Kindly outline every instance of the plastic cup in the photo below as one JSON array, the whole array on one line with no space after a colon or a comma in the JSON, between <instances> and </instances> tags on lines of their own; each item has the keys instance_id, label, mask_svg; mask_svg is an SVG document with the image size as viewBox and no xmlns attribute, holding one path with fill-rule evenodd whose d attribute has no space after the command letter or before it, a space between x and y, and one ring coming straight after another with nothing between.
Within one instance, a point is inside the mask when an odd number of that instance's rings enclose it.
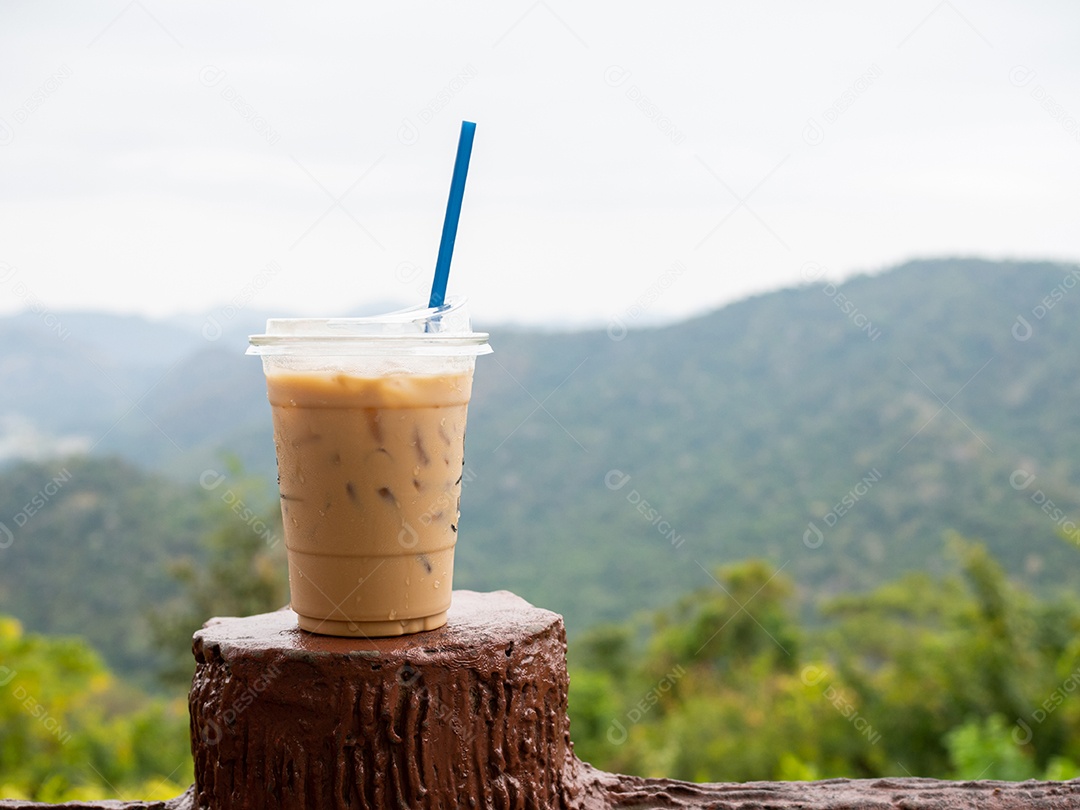
<instances>
[{"instance_id":1,"label":"plastic cup","mask_svg":"<svg viewBox=\"0 0 1080 810\"><path fill-rule=\"evenodd\" d=\"M252 336L248 352L262 357L272 411L292 607L303 630L327 635L361 637L402 635L443 626L451 600L454 551L457 540L466 420L476 356L490 353L487 334L472 332L464 300L452 300L438 308L418 308L365 319L269 319L265 335Z\"/></svg>"}]
</instances>

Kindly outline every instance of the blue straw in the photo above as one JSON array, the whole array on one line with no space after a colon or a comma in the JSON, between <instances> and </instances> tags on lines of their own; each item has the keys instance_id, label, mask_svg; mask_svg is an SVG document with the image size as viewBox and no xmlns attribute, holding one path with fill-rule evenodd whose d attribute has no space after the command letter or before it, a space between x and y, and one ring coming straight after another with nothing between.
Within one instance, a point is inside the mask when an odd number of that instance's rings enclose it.
<instances>
[{"instance_id":1,"label":"blue straw","mask_svg":"<svg viewBox=\"0 0 1080 810\"><path fill-rule=\"evenodd\" d=\"M444 302L450 266L456 235L476 124L463 120L459 141L435 272L429 303L430 308L442 306Z\"/></svg>"}]
</instances>

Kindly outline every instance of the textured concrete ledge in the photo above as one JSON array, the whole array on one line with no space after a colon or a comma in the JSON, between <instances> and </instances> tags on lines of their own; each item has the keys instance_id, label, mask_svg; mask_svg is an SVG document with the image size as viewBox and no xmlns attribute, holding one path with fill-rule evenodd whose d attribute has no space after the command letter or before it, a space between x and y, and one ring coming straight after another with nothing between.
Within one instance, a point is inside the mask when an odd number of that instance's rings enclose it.
<instances>
[{"instance_id":1,"label":"textured concrete ledge","mask_svg":"<svg viewBox=\"0 0 1080 810\"><path fill-rule=\"evenodd\" d=\"M992 808L996 810L1055 810L1080 807L1080 780L1065 782L999 782L995 781L955 782L916 778L865 780L836 779L813 782L763 782L739 784L698 784L662 779L648 779L603 773L581 763L579 777L582 790L582 810L614 810L619 807L658 810L686 810L692 808L716 810L860 810L952 810L962 808ZM194 810L194 791L193 787L180 798L167 802L117 802L73 803L58 805L0 801L0 810L41 810L45 808L67 808L71 810Z\"/></svg>"},{"instance_id":2,"label":"textured concrete ledge","mask_svg":"<svg viewBox=\"0 0 1080 810\"><path fill-rule=\"evenodd\" d=\"M863 780L834 779L811 782L758 782L735 784L713 783L699 784L663 779L649 779L604 773L582 764L579 776L585 786L586 798L582 810L607 810L617 808L654 808L658 810L682 810L690 808L708 808L730 810L926 810L952 810L956 808L991 808L1001 810L1080 808L1080 780L1065 782L1011 782L989 781L956 782L918 778Z\"/></svg>"},{"instance_id":3,"label":"textured concrete ledge","mask_svg":"<svg viewBox=\"0 0 1080 810\"><path fill-rule=\"evenodd\" d=\"M68 810L194 810L194 787L190 787L181 797L166 802L158 801L149 802L137 801L132 802L114 801L105 801L81 803L77 802L58 804L33 803L8 800L0 800L0 810L41 810L45 808L64 808Z\"/></svg>"}]
</instances>

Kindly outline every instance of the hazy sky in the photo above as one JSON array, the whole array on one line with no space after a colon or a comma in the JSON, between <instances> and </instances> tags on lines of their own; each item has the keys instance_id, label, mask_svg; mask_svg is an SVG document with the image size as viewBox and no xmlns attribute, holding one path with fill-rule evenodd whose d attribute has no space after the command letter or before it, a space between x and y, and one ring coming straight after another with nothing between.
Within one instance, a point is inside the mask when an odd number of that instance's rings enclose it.
<instances>
[{"instance_id":1,"label":"hazy sky","mask_svg":"<svg viewBox=\"0 0 1080 810\"><path fill-rule=\"evenodd\" d=\"M602 322L616 315L629 324L699 312L756 291L794 284L819 265L835 278L912 258L948 254L1075 260L1080 258L1080 49L1080 4L1073 2L795 2L573 3L562 0L480 3L55 2L5 1L0 14L0 314L34 306L164 314L206 310L228 302L290 314L340 313L377 300L423 301L434 262L461 119L479 124L449 289L468 295L482 321Z\"/></svg>"}]
</instances>

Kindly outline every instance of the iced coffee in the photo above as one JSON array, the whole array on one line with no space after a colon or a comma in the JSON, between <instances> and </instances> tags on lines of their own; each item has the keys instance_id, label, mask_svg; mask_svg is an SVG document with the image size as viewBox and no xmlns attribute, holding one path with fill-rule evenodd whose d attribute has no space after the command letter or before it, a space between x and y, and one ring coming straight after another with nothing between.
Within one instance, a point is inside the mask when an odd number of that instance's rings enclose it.
<instances>
[{"instance_id":1,"label":"iced coffee","mask_svg":"<svg viewBox=\"0 0 1080 810\"><path fill-rule=\"evenodd\" d=\"M324 634L352 636L388 636L433 629L444 624L451 597L454 551L458 535L466 421L476 354L487 353L486 335L394 330L390 336L368 334L371 325L360 319L348 322L359 334L330 330L330 335L294 335L287 341L295 354L264 355L268 395L272 410L292 606L303 629ZM294 325L293 330L323 332L318 324Z\"/></svg>"}]
</instances>

